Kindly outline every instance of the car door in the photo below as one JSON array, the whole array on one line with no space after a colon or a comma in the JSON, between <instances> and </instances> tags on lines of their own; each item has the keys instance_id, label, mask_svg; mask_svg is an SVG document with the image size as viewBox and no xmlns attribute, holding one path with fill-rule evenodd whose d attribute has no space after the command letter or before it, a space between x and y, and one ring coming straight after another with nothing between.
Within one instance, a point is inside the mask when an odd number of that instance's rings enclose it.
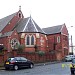
<instances>
[{"instance_id":1,"label":"car door","mask_svg":"<svg viewBox=\"0 0 75 75\"><path fill-rule=\"evenodd\" d=\"M16 64L20 67L22 67L22 62L20 57L16 57Z\"/></svg>"},{"instance_id":2,"label":"car door","mask_svg":"<svg viewBox=\"0 0 75 75\"><path fill-rule=\"evenodd\" d=\"M21 56L22 66L23 67L28 67L28 63L26 58L22 57Z\"/></svg>"}]
</instances>

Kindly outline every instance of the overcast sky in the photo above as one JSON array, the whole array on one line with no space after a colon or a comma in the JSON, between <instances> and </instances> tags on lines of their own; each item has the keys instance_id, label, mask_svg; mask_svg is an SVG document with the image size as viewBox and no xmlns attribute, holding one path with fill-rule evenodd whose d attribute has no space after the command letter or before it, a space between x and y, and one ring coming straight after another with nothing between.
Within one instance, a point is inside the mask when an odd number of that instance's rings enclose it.
<instances>
[{"instance_id":1,"label":"overcast sky","mask_svg":"<svg viewBox=\"0 0 75 75\"><path fill-rule=\"evenodd\" d=\"M75 38L74 40L75 36L75 0L0 0L0 18L2 18L14 13L18 11L19 10L19 6L21 6L21 9L24 15L24 17L29 17L31 13L31 15L32 17L38 25L42 28L54 26L63 24L65 23L69 31L70 37L69 35L69 39L72 34L73 38L73 43L75 46ZM72 26L74 27L71 27Z\"/></svg>"}]
</instances>

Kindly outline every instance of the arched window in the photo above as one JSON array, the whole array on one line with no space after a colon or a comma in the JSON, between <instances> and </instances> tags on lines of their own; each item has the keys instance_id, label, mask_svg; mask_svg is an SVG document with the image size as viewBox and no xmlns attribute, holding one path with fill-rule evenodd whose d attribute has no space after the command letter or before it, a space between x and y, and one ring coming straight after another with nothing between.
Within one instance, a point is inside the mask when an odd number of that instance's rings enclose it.
<instances>
[{"instance_id":1,"label":"arched window","mask_svg":"<svg viewBox=\"0 0 75 75\"><path fill-rule=\"evenodd\" d=\"M32 34L31 39L31 45L34 45L34 36Z\"/></svg>"},{"instance_id":2,"label":"arched window","mask_svg":"<svg viewBox=\"0 0 75 75\"><path fill-rule=\"evenodd\" d=\"M35 41L34 43L35 39L36 38L32 35L26 35L26 37L25 41L27 46L31 46L34 45Z\"/></svg>"},{"instance_id":3,"label":"arched window","mask_svg":"<svg viewBox=\"0 0 75 75\"><path fill-rule=\"evenodd\" d=\"M30 45L30 36L28 34L26 37L26 45Z\"/></svg>"}]
</instances>

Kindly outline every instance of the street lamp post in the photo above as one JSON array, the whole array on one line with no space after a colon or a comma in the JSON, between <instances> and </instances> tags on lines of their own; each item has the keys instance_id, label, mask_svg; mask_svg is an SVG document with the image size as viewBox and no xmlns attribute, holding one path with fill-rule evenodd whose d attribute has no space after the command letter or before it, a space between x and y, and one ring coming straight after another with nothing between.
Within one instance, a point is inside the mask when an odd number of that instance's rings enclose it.
<instances>
[{"instance_id":1,"label":"street lamp post","mask_svg":"<svg viewBox=\"0 0 75 75\"><path fill-rule=\"evenodd\" d=\"M74 54L73 51L73 43L72 34L71 36L71 42L70 40L71 44L70 46L71 48L71 54L73 55ZM69 26L72 27L73 29L73 26Z\"/></svg>"},{"instance_id":2,"label":"street lamp post","mask_svg":"<svg viewBox=\"0 0 75 75\"><path fill-rule=\"evenodd\" d=\"M72 34L71 37L71 44L72 56L73 54L73 45L72 38Z\"/></svg>"}]
</instances>

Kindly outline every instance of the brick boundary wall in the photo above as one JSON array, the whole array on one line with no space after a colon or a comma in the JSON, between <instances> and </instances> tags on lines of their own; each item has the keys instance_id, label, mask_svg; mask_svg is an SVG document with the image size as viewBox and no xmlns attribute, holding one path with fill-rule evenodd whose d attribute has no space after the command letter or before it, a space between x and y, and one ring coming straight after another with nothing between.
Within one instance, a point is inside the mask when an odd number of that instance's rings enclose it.
<instances>
[{"instance_id":1,"label":"brick boundary wall","mask_svg":"<svg viewBox=\"0 0 75 75\"><path fill-rule=\"evenodd\" d=\"M8 50L4 50L2 54L0 54L0 64L3 64L6 60L7 58L12 57L20 56L25 57L30 60L31 60L35 63L39 63L42 62L40 63L44 62L48 62L51 61L49 62L54 61L56 60L54 53L53 55L49 53L45 53L44 55L40 56L39 54L35 53L29 53L25 52L21 53L17 53L17 52L18 51L14 50L11 52L6 51Z\"/></svg>"}]
</instances>

